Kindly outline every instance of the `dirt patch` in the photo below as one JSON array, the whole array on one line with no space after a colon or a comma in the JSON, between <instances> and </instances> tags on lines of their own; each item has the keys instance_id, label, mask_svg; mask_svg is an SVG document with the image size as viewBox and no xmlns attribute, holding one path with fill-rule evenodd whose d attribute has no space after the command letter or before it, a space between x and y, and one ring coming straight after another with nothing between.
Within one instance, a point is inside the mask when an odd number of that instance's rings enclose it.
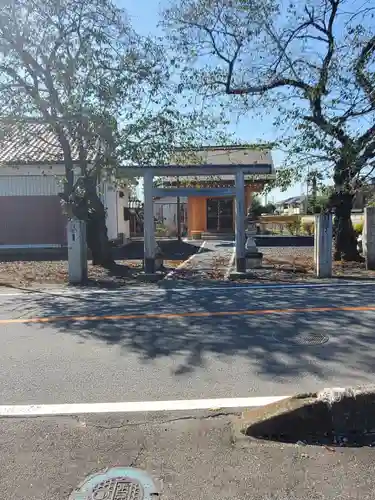
<instances>
[{"instance_id":1,"label":"dirt patch","mask_svg":"<svg viewBox=\"0 0 375 500\"><path fill-rule=\"evenodd\" d=\"M12 262L0 262L0 286L12 286L33 287L41 284L46 285L64 285L68 284L68 261L14 261ZM95 286L115 286L115 287L138 283L137 276L142 270L142 261L134 260L116 261L116 266L110 271L99 266L93 266L90 262L88 265L88 285Z\"/></svg>"},{"instance_id":2,"label":"dirt patch","mask_svg":"<svg viewBox=\"0 0 375 500\"><path fill-rule=\"evenodd\" d=\"M258 270L253 270L251 278L240 282L257 283L299 282L314 281L323 281L316 279L314 271L314 260L312 248L291 248L286 247L282 248L261 248L260 250L263 254L263 268ZM333 278L340 279L365 280L375 279L375 271L367 271L364 263L350 262L333 262Z\"/></svg>"},{"instance_id":3,"label":"dirt patch","mask_svg":"<svg viewBox=\"0 0 375 500\"><path fill-rule=\"evenodd\" d=\"M65 254L61 256L61 252L54 252L44 253L43 251L40 255L29 253L16 260L13 252L5 255L0 263L0 286L15 286L30 287L38 285L68 285L68 265ZM124 247L112 249L116 260L116 266L110 271L98 266L93 266L89 261L88 268L88 285L104 287L114 287L139 284L138 274L143 270L143 241L135 241ZM199 250L198 246L175 240L166 240L158 242L161 247L165 260L164 259L165 274L174 269Z\"/></svg>"},{"instance_id":4,"label":"dirt patch","mask_svg":"<svg viewBox=\"0 0 375 500\"><path fill-rule=\"evenodd\" d=\"M247 283L279 283L322 282L315 277L314 273L313 250L309 248L271 248L261 249L264 255L263 262L263 268L253 270L250 277L240 281ZM226 281L226 275L232 255L231 248L223 254L210 251L202 252L181 268L177 269L190 256L188 252L196 252L199 247L183 243L181 248L177 242L165 242L169 246L168 255L164 260L165 274L176 269L172 279L194 282L192 283L207 282L217 283ZM63 285L68 283L68 265L66 260L15 260L17 261L0 262L0 286L21 286L28 287L42 284L47 285ZM89 264L88 271L89 285L104 287L115 287L140 284L137 276L142 270L143 263L141 259L128 259L116 260L117 266L110 272L100 267ZM356 263L334 262L333 267L333 277L339 279L370 280L375 278L375 271L367 271L364 264Z\"/></svg>"}]
</instances>

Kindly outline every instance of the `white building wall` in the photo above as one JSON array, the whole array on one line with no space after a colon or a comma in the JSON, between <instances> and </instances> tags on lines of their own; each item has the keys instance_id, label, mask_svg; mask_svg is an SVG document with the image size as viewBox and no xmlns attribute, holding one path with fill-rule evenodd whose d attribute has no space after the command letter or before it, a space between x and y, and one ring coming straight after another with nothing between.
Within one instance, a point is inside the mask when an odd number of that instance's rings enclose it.
<instances>
[{"instance_id":1,"label":"white building wall","mask_svg":"<svg viewBox=\"0 0 375 500\"><path fill-rule=\"evenodd\" d=\"M119 189L117 195L117 207L118 219L117 217L118 225L118 234L123 234L125 244L130 238L130 222L124 220L124 208L129 207L130 189L126 188ZM120 195L121 191L124 195L122 198Z\"/></svg>"},{"instance_id":2,"label":"white building wall","mask_svg":"<svg viewBox=\"0 0 375 500\"><path fill-rule=\"evenodd\" d=\"M298 215L302 213L303 209L300 208L302 207L296 206L289 206L287 207L281 207L283 208L279 209L280 213L284 214L285 215Z\"/></svg>"},{"instance_id":3,"label":"white building wall","mask_svg":"<svg viewBox=\"0 0 375 500\"><path fill-rule=\"evenodd\" d=\"M0 171L0 196L57 196L63 189L63 182L65 170L63 165L44 166L36 166L31 166L11 167L1 166ZM76 175L79 174L77 170Z\"/></svg>"},{"instance_id":4,"label":"white building wall","mask_svg":"<svg viewBox=\"0 0 375 500\"><path fill-rule=\"evenodd\" d=\"M117 239L120 234L122 234L124 243L130 239L130 230L129 221L124 221L124 207L129 207L129 199L130 193L128 187L118 188L112 185L108 182L103 182L100 187L100 195L106 210L106 221L109 239ZM119 195L123 192L123 196Z\"/></svg>"},{"instance_id":5,"label":"white building wall","mask_svg":"<svg viewBox=\"0 0 375 500\"><path fill-rule=\"evenodd\" d=\"M15 177L20 176L36 176L55 176L53 175L61 176L65 176L65 169L63 165L33 165L29 166L1 166L0 171L0 176L11 176ZM76 173L79 174L79 168Z\"/></svg>"},{"instance_id":6,"label":"white building wall","mask_svg":"<svg viewBox=\"0 0 375 500\"><path fill-rule=\"evenodd\" d=\"M62 184L63 180L62 176L21 175L15 176L10 176L0 175L0 196L54 196L61 192L63 188Z\"/></svg>"},{"instance_id":7,"label":"white building wall","mask_svg":"<svg viewBox=\"0 0 375 500\"><path fill-rule=\"evenodd\" d=\"M117 192L115 188L110 185L106 182L103 182L99 189L99 195L105 208L106 212L106 222L108 234L108 239L112 240L116 239L118 235L117 210Z\"/></svg>"},{"instance_id":8,"label":"white building wall","mask_svg":"<svg viewBox=\"0 0 375 500\"><path fill-rule=\"evenodd\" d=\"M43 166L33 165L35 166L7 167L4 166L0 168L0 196L57 196L63 189L63 182L65 170L63 165ZM107 212L107 223L108 235L110 239L116 239L121 232L126 240L130 238L130 233L129 222L124 220L123 207L128 206L129 202L129 188L123 188L124 196L120 198L118 189L110 186L111 185L104 181L98 189L100 195ZM74 174L79 176L79 169Z\"/></svg>"}]
</instances>

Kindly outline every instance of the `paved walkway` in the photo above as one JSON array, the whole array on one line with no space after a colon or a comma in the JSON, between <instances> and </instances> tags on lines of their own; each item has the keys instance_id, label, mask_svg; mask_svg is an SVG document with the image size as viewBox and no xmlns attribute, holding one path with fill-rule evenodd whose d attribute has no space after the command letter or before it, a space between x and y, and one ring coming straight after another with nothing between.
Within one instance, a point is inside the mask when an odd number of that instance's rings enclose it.
<instances>
[{"instance_id":1,"label":"paved walkway","mask_svg":"<svg viewBox=\"0 0 375 500\"><path fill-rule=\"evenodd\" d=\"M41 419L8 419L0 421L0 442L1 498L9 500L68 500L70 493L88 474L113 466L135 467L147 470L160 487L160 500L327 500L348 499L374 500L375 478L373 472L374 448L328 448L311 446L282 445L266 442L253 442L247 447L232 443L231 416L212 416L195 413L188 415L167 414L156 416L151 414L123 415L115 417L88 416Z\"/></svg>"},{"instance_id":2,"label":"paved walkway","mask_svg":"<svg viewBox=\"0 0 375 500\"><path fill-rule=\"evenodd\" d=\"M225 278L229 271L234 253L234 243L229 241L207 241L200 242L189 242L200 246L200 251L187 261L173 274L173 278L188 279L193 281L208 280L221 280Z\"/></svg>"}]
</instances>

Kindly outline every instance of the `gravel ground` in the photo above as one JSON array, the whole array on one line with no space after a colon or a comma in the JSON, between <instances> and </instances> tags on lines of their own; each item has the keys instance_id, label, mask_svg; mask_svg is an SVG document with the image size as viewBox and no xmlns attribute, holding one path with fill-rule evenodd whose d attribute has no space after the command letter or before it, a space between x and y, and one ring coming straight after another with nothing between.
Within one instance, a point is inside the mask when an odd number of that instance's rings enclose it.
<instances>
[{"instance_id":1,"label":"gravel ground","mask_svg":"<svg viewBox=\"0 0 375 500\"><path fill-rule=\"evenodd\" d=\"M241 280L242 283L270 283L289 282L293 283L323 281L314 277L314 260L313 255L314 249L310 247L266 247L258 249L263 253L263 268L254 270L251 277L245 280ZM210 243L207 247L213 251L203 254L198 254L185 266L174 273L173 279L195 282L206 281L218 282L226 281L233 251L233 247L222 247L218 244ZM375 279L375 272L365 270L365 264L333 262L333 278L364 280Z\"/></svg>"},{"instance_id":2,"label":"gravel ground","mask_svg":"<svg viewBox=\"0 0 375 500\"><path fill-rule=\"evenodd\" d=\"M263 269L253 271L253 277L245 282L304 282L308 281L312 282L317 281L322 282L322 279L317 279L314 274L314 249L306 247L286 247L282 248L259 248L264 257L263 260L264 265ZM375 272L366 270L364 263L350 262L333 262L333 278L342 279L367 280L375 279Z\"/></svg>"},{"instance_id":3,"label":"gravel ground","mask_svg":"<svg viewBox=\"0 0 375 500\"><path fill-rule=\"evenodd\" d=\"M242 281L247 283L282 282L298 282L315 281L313 257L313 248L303 247L269 247L260 249L264 256L262 269L253 270L252 277ZM175 268L172 280L195 282L212 282L216 283L226 281L233 253L233 245L221 242L207 242L203 251L192 258L184 265L184 260L165 260L166 274ZM60 285L67 284L68 278L68 267L66 261L14 261L12 262L0 262L0 286L16 286L29 287L41 285ZM89 264L88 272L89 278L89 285L103 287L117 287L141 284L137 276L142 270L142 260L120 260L116 269L111 272L100 267ZM375 279L375 271L366 271L364 264L352 263L334 263L334 277L348 279Z\"/></svg>"},{"instance_id":4,"label":"gravel ground","mask_svg":"<svg viewBox=\"0 0 375 500\"><path fill-rule=\"evenodd\" d=\"M41 284L48 285L62 285L68 283L68 266L66 253L52 252L27 253L23 256L7 252L1 256L0 267L0 286L20 286L24 287L37 286ZM137 275L142 271L143 263L143 241L135 241L124 247L112 249L117 266L111 272L98 266L93 266L89 261L88 268L88 284L92 286L114 287L139 284L141 280ZM198 251L199 245L181 241L165 239L157 241L165 257L164 263L165 273L168 273Z\"/></svg>"},{"instance_id":5,"label":"gravel ground","mask_svg":"<svg viewBox=\"0 0 375 500\"><path fill-rule=\"evenodd\" d=\"M0 285L17 286L32 286L40 284L45 284L49 285L58 284L67 284L68 280L68 265L67 261L15 261L11 262L0 262ZM126 284L135 280L134 276L136 272L141 270L141 261L117 261L118 267L111 273L107 270L89 263L88 268L88 280L91 285L108 283L119 284Z\"/></svg>"}]
</instances>

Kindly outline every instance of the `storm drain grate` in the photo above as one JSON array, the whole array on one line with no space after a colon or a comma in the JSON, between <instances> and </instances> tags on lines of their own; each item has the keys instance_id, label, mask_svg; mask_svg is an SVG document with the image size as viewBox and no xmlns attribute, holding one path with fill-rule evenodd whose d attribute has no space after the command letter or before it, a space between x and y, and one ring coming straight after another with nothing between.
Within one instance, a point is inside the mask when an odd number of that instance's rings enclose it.
<instances>
[{"instance_id":1,"label":"storm drain grate","mask_svg":"<svg viewBox=\"0 0 375 500\"><path fill-rule=\"evenodd\" d=\"M96 485L92 491L90 500L143 500L144 497L142 489L139 483L131 479L120 477L122 478L114 478L103 481Z\"/></svg>"},{"instance_id":2,"label":"storm drain grate","mask_svg":"<svg viewBox=\"0 0 375 500\"><path fill-rule=\"evenodd\" d=\"M317 332L307 332L303 333L299 333L295 335L287 337L274 334L274 338L276 341L290 345L301 346L305 345L309 346L322 345L328 342L329 336L323 333Z\"/></svg>"}]
</instances>

